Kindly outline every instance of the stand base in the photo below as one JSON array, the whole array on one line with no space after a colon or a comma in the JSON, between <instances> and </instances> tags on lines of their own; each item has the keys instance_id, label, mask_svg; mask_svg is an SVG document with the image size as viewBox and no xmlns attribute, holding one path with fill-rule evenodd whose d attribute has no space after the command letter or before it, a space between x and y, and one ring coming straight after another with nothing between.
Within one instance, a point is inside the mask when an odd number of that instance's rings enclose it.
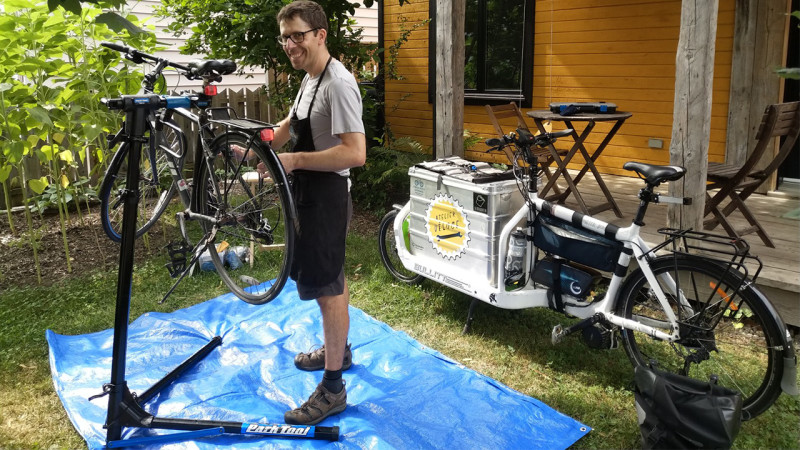
<instances>
[{"instance_id":1,"label":"stand base","mask_svg":"<svg viewBox=\"0 0 800 450\"><path fill-rule=\"evenodd\" d=\"M107 392L113 397L118 390L122 389L122 399L113 415L109 413L109 421L104 427L111 430L120 430L124 427L130 427L179 430L194 432L173 435L148 437L125 440L116 439L109 436L106 443L110 447L120 447L178 439L187 439L224 433L256 435L270 437L315 439L319 440L338 441L339 435L339 427L329 427L298 425L200 420L156 417L144 410L140 404L151 398L159 391L170 384L185 370L198 362L215 348L221 344L221 339L218 335L197 352L140 396L133 395L125 384L118 386L108 386Z\"/></svg>"}]
</instances>

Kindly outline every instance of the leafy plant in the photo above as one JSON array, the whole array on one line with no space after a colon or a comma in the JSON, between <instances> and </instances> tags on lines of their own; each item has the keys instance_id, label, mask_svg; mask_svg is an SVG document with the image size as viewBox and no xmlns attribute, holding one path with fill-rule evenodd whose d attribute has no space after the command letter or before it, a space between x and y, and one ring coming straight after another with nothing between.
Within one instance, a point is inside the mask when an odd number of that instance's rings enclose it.
<instances>
[{"instance_id":1,"label":"leafy plant","mask_svg":"<svg viewBox=\"0 0 800 450\"><path fill-rule=\"evenodd\" d=\"M28 187L40 194L45 190L44 184L52 190L60 213L65 252L69 261L65 225L69 220L68 203L75 198L70 192L83 189L84 181L102 169L107 150L104 136L119 125L119 114L108 111L99 101L101 97L110 97L136 92L142 76L128 70L128 66L118 53L99 48L98 41L124 39L129 45L152 48L155 43L152 35L141 33L131 35L126 31L119 35L96 19L105 13L97 7L80 8L78 14L59 8L50 9L45 1L7 0L0 14L0 45L4 50L0 55L0 138L0 179L6 203L10 207L12 187L20 192L25 206L29 205ZM29 174L24 161L39 161L41 169ZM12 232L16 233L9 207L8 219ZM26 223L31 224L30 209L25 207ZM86 173L78 173L79 166L85 169ZM135 17L127 16L128 21L135 21Z\"/></svg>"},{"instance_id":2,"label":"leafy plant","mask_svg":"<svg viewBox=\"0 0 800 450\"><path fill-rule=\"evenodd\" d=\"M379 215L388 210L393 203L405 203L408 199L410 189L408 171L409 167L429 159L431 150L412 139L405 136L397 139L385 142L381 145L368 148L365 166L351 170L353 185L351 192L354 202L358 203L359 207L372 211Z\"/></svg>"},{"instance_id":3,"label":"leafy plant","mask_svg":"<svg viewBox=\"0 0 800 450\"><path fill-rule=\"evenodd\" d=\"M483 141L484 139L483 137L464 128L463 135L463 144L464 150L468 150L472 148L476 144Z\"/></svg>"}]
</instances>

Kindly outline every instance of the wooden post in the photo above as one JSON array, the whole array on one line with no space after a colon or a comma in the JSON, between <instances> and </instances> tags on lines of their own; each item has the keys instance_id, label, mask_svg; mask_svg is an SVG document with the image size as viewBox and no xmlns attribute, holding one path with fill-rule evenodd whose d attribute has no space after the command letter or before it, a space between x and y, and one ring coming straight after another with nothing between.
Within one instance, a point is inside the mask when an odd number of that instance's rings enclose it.
<instances>
[{"instance_id":1,"label":"wooden post","mask_svg":"<svg viewBox=\"0 0 800 450\"><path fill-rule=\"evenodd\" d=\"M776 67L783 67L786 60L786 44L788 39L789 13L791 9L791 2L787 0L770 1L762 0L759 2L757 30L755 44L756 52L754 62L753 98L760 98L765 100L763 105L751 104L751 122L760 121L753 126L758 127L765 108L769 104L782 102L783 96L783 79L777 76L774 71ZM773 160L778 151L780 143L776 139L771 148L767 150L756 168L764 168ZM767 181L760 186L757 192L764 193L776 187L777 177L776 171Z\"/></svg>"},{"instance_id":2,"label":"wooden post","mask_svg":"<svg viewBox=\"0 0 800 450\"><path fill-rule=\"evenodd\" d=\"M693 200L691 206L669 205L668 226L673 227L701 229L705 202L712 96L715 45L717 22L718 0L698 1L682 0L681 25L676 60L676 74L673 123L670 151L670 163L687 168L687 173L679 182L670 182L670 196L689 197Z\"/></svg>"},{"instance_id":3,"label":"wooden post","mask_svg":"<svg viewBox=\"0 0 800 450\"><path fill-rule=\"evenodd\" d=\"M464 34L465 12L465 0L444 0L436 2L436 14L435 18L436 28L436 71L435 114L434 139L437 158L453 155L463 156L464 90L464 67L465 47Z\"/></svg>"},{"instance_id":4,"label":"wooden post","mask_svg":"<svg viewBox=\"0 0 800 450\"><path fill-rule=\"evenodd\" d=\"M782 97L782 79L774 73L774 68L783 66L786 57L785 46L791 0L736 0L735 13L734 43L732 61L731 83L727 131L726 164L739 165L745 161L754 148L755 136L765 109L768 105L780 102ZM774 177L760 188L767 191L775 186ZM773 156L779 145L775 141L775 148L766 154ZM765 166L770 158L766 157L759 167Z\"/></svg>"},{"instance_id":5,"label":"wooden post","mask_svg":"<svg viewBox=\"0 0 800 450\"><path fill-rule=\"evenodd\" d=\"M766 99L757 99L752 96L754 86L753 81L756 33L756 11L759 0L736 0L732 58L731 82L726 142L726 163L734 165L743 164L747 157L748 149L754 142L756 129L759 125L760 117L752 119L751 109L756 106L760 105L762 113L767 104Z\"/></svg>"}]
</instances>

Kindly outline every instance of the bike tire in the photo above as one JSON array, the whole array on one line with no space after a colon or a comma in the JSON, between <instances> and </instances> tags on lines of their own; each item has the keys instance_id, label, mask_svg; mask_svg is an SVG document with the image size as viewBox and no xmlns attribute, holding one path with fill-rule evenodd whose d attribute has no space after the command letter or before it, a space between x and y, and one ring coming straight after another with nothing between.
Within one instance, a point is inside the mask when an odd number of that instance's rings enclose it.
<instances>
[{"instance_id":1,"label":"bike tire","mask_svg":"<svg viewBox=\"0 0 800 450\"><path fill-rule=\"evenodd\" d=\"M236 296L248 303L258 305L270 302L281 292L289 276L295 235L295 212L285 172L274 152L257 142L250 144L248 152L255 152L255 159L242 163L228 151L233 144L247 149L250 136L241 132L232 131L217 137L210 145L215 157L200 164L195 191L195 210L214 218L216 223L202 222L204 231L214 236L207 247L211 261L222 280ZM224 243L228 244L226 248L244 253L246 257L236 256L241 264L236 268L236 260L227 252L212 251ZM255 172L260 163L266 170L266 177L255 176L254 180L242 174ZM207 163L211 163L214 172L209 175ZM218 186L218 192L213 189L214 185Z\"/></svg>"},{"instance_id":2,"label":"bike tire","mask_svg":"<svg viewBox=\"0 0 800 450\"><path fill-rule=\"evenodd\" d=\"M161 140L178 154L183 154L180 148L180 139L171 128L167 127L159 134L155 135L149 122L146 131L147 144L142 146L140 161L139 199L138 206L136 238L147 232L158 220L178 191L170 174L166 152L158 145L152 144ZM100 217L103 230L110 239L116 242L121 242L123 207L123 203L120 190L125 188L127 181L127 167L128 143L123 142L113 156L101 183L99 194L101 202L101 212ZM178 170L182 170L183 158L177 160ZM151 150L155 152L151 160ZM155 165L151 162L155 159Z\"/></svg>"},{"instance_id":3,"label":"bike tire","mask_svg":"<svg viewBox=\"0 0 800 450\"><path fill-rule=\"evenodd\" d=\"M708 382L712 374L719 377L718 384L742 392L742 419L748 420L760 415L772 405L781 393L781 379L783 368L781 327L761 298L738 272L726 270L726 266L711 259L677 253L656 258L648 264L668 298L670 305L680 324L681 339L673 343L657 339L643 333L626 329L620 331L625 350L634 365L647 366L654 360L659 369L681 374ZM623 317L654 326L660 325L662 331L669 333L665 312L653 294L649 283L641 269L637 269L625 280L617 306L617 312ZM680 307L674 293L678 290L690 301L691 308ZM666 287L667 274L679 282L677 289L670 289ZM686 362L694 357L699 362Z\"/></svg>"},{"instance_id":4,"label":"bike tire","mask_svg":"<svg viewBox=\"0 0 800 450\"><path fill-rule=\"evenodd\" d=\"M406 269L402 264L398 256L394 231L394 223L399 211L393 210L385 215L380 223L378 238L380 255L383 264L389 273L396 279L404 283L413 285L421 282L424 277Z\"/></svg>"}]
</instances>

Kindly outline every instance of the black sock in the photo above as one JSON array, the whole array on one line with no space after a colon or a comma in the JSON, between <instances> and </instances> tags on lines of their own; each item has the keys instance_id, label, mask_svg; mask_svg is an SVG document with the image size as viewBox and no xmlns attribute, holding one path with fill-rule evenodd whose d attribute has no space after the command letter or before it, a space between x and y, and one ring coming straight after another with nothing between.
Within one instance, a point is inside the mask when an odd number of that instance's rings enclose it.
<instances>
[{"instance_id":1,"label":"black sock","mask_svg":"<svg viewBox=\"0 0 800 450\"><path fill-rule=\"evenodd\" d=\"M332 393L337 394L341 392L344 386L342 379L342 370L329 370L325 369L322 383L325 388Z\"/></svg>"}]
</instances>

